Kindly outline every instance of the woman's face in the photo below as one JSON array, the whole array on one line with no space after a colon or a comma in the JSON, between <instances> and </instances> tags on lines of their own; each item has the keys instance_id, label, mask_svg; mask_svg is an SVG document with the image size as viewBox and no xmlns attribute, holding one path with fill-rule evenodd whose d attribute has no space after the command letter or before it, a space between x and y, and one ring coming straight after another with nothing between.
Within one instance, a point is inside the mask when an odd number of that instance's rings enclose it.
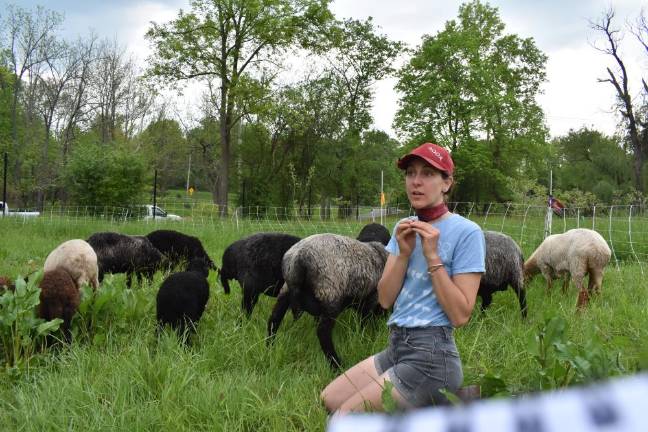
<instances>
[{"instance_id":1,"label":"woman's face","mask_svg":"<svg viewBox=\"0 0 648 432\"><path fill-rule=\"evenodd\" d=\"M448 177L444 179L441 172L431 166L422 160L417 158L410 162L405 171L407 195L411 205L415 209L422 209L434 206L443 203L443 194L448 191L452 184L452 178Z\"/></svg>"}]
</instances>

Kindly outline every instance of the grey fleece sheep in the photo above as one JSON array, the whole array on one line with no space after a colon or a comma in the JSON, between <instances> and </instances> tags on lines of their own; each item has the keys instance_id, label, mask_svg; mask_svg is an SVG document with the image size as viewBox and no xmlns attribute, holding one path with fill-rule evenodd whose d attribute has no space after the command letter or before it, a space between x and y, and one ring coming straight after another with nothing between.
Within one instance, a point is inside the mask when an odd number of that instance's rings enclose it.
<instances>
[{"instance_id":1,"label":"grey fleece sheep","mask_svg":"<svg viewBox=\"0 0 648 432\"><path fill-rule=\"evenodd\" d=\"M281 290L268 323L269 342L273 338L288 308L291 307L296 314L303 310L318 318L317 333L321 347L332 366L339 368L341 361L333 346L332 331L337 316L348 306L355 306L365 317L378 307L377 286L383 271L388 254L383 245L377 242L364 243L347 237L333 234L317 234L303 239L288 250L284 256L282 266L285 283Z\"/></svg>"},{"instance_id":2,"label":"grey fleece sheep","mask_svg":"<svg viewBox=\"0 0 648 432\"><path fill-rule=\"evenodd\" d=\"M282 271L282 260L286 251L299 241L299 237L281 233L258 233L236 241L227 247L224 252L220 272L220 279L226 293L230 293L229 280L236 279L243 291L242 307L249 318L261 293L276 298L284 282Z\"/></svg>"},{"instance_id":3,"label":"grey fleece sheep","mask_svg":"<svg viewBox=\"0 0 648 432\"><path fill-rule=\"evenodd\" d=\"M127 273L127 286L131 288L132 274L136 275L140 284L143 276L150 280L161 265L162 255L151 243L146 237L126 235L114 232L100 232L92 235L87 240L97 254L99 271L99 280L102 281L105 273Z\"/></svg>"},{"instance_id":4,"label":"grey fleece sheep","mask_svg":"<svg viewBox=\"0 0 648 432\"><path fill-rule=\"evenodd\" d=\"M524 264L525 277L530 278L541 272L547 282L547 290L551 289L553 279L564 276L563 293L567 290L570 275L579 291L577 305L578 309L586 306L590 293L597 293L601 290L604 269L611 259L611 251L605 240L600 234L593 230L580 228L568 230L564 233L551 235L545 239ZM583 284L586 273L589 275L587 290Z\"/></svg>"},{"instance_id":5,"label":"grey fleece sheep","mask_svg":"<svg viewBox=\"0 0 648 432\"><path fill-rule=\"evenodd\" d=\"M39 284L41 290L40 295L40 303L38 307L37 316L48 321L58 318L63 319L62 329L66 342L71 342L71 322L72 318L78 309L80 302L80 293L74 281L67 271L59 268L45 272Z\"/></svg>"},{"instance_id":6,"label":"grey fleece sheep","mask_svg":"<svg viewBox=\"0 0 648 432\"><path fill-rule=\"evenodd\" d=\"M364 226L358 235L357 240L364 242L376 241L381 243L386 246L390 241L391 235L387 228L382 225L378 223L371 223Z\"/></svg>"},{"instance_id":7,"label":"grey fleece sheep","mask_svg":"<svg viewBox=\"0 0 648 432\"><path fill-rule=\"evenodd\" d=\"M491 304L493 293L497 291L505 291L510 284L518 298L522 317L526 319L527 313L526 295L524 287L524 258L521 250L515 241L510 237L504 234L491 231L484 231L486 248L485 263L485 272L481 279L478 294L482 300L481 307L482 313Z\"/></svg>"},{"instance_id":8,"label":"grey fleece sheep","mask_svg":"<svg viewBox=\"0 0 648 432\"><path fill-rule=\"evenodd\" d=\"M187 271L175 273L167 277L160 287L156 300L157 320L160 326L168 324L182 335L186 330L194 331L196 325L203 313L209 297L209 287L207 279L210 266L203 258L196 258L188 263Z\"/></svg>"}]
</instances>

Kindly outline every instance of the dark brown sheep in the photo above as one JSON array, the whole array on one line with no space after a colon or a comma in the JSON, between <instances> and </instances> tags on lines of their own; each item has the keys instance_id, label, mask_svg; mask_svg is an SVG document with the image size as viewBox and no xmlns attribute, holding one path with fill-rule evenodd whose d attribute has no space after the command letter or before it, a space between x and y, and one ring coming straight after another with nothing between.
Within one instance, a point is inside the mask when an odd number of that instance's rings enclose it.
<instances>
[{"instance_id":1,"label":"dark brown sheep","mask_svg":"<svg viewBox=\"0 0 648 432\"><path fill-rule=\"evenodd\" d=\"M71 334L70 327L72 318L78 309L80 301L80 293L73 279L65 270L59 269L54 269L44 273L43 277L39 284L41 290L40 299L40 304L37 313L38 317L48 321L57 318L63 319L62 329L66 342L71 342Z\"/></svg>"}]
</instances>

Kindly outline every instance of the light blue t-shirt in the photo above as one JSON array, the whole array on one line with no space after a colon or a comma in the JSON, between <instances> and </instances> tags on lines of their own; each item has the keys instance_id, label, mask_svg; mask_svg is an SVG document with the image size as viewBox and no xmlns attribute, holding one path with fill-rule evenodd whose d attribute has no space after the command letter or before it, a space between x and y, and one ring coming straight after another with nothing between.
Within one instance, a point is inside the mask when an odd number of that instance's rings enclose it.
<instances>
[{"instance_id":1,"label":"light blue t-shirt","mask_svg":"<svg viewBox=\"0 0 648 432\"><path fill-rule=\"evenodd\" d=\"M416 247L410 257L402 288L395 302L388 324L403 327L451 326L449 319L439 303L433 288L431 280L427 272L427 264L423 251L420 236L416 234ZM438 243L438 252L446 270L451 277L456 274L467 273L483 273L485 269L485 241L483 232L477 224L461 216L454 214L432 225L440 231ZM392 236L385 249L392 255L399 255L399 248L395 234L399 221L393 229ZM412 219L417 220L415 215Z\"/></svg>"}]
</instances>

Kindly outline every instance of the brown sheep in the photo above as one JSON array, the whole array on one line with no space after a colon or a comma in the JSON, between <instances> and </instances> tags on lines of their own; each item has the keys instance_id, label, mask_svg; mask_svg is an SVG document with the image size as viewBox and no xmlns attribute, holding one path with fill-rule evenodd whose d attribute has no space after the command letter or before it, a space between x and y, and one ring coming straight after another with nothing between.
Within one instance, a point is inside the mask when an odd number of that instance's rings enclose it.
<instances>
[{"instance_id":1,"label":"brown sheep","mask_svg":"<svg viewBox=\"0 0 648 432\"><path fill-rule=\"evenodd\" d=\"M43 277L39 284L41 290L40 297L40 304L38 309L37 316L48 321L58 318L63 319L62 329L66 342L71 342L71 332L70 327L72 318L78 309L80 301L80 293L76 286L75 282L66 270L59 269L54 269L44 273Z\"/></svg>"}]
</instances>

